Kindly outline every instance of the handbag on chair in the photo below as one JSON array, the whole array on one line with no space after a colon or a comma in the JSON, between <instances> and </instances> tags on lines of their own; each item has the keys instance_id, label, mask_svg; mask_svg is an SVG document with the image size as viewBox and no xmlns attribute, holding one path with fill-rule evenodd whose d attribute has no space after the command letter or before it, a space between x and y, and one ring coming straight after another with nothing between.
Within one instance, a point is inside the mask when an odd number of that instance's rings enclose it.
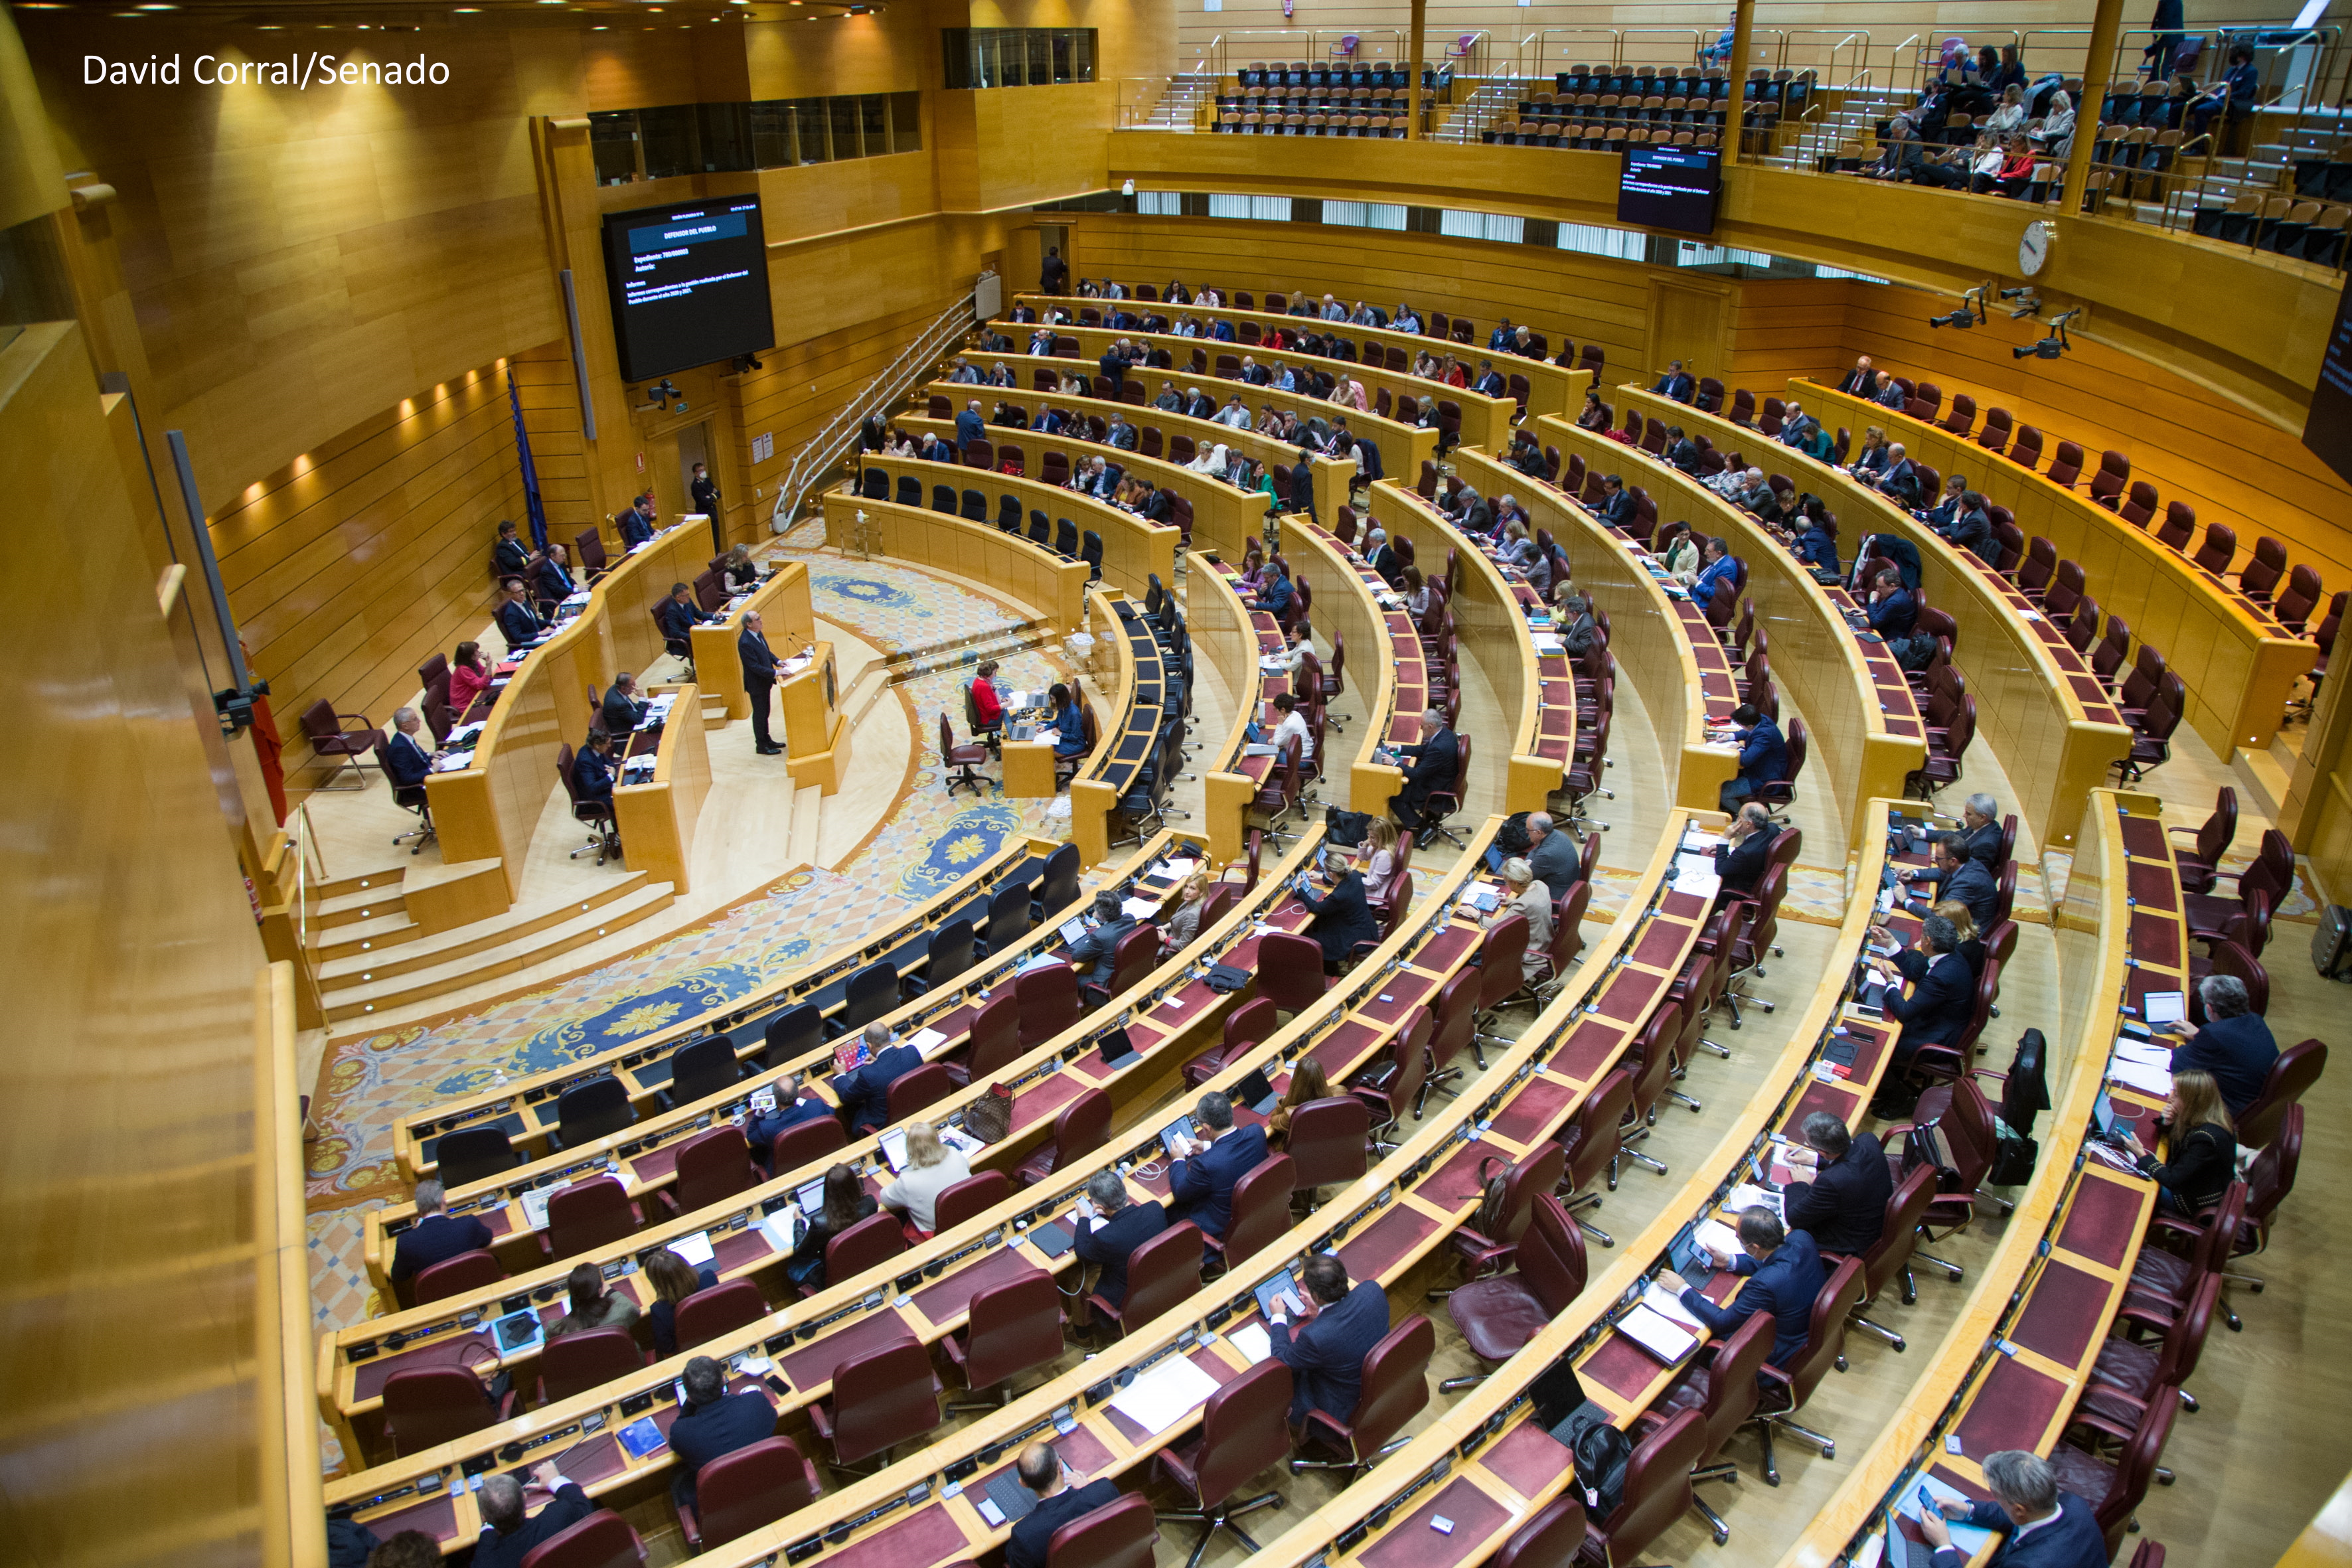
<instances>
[{"instance_id":1,"label":"handbag on chair","mask_svg":"<svg viewBox=\"0 0 2352 1568\"><path fill-rule=\"evenodd\" d=\"M1009 1135L1013 1100L1012 1090L1003 1083L992 1083L983 1096L968 1105L964 1113L963 1131L982 1144L992 1144L1002 1141Z\"/></svg>"}]
</instances>

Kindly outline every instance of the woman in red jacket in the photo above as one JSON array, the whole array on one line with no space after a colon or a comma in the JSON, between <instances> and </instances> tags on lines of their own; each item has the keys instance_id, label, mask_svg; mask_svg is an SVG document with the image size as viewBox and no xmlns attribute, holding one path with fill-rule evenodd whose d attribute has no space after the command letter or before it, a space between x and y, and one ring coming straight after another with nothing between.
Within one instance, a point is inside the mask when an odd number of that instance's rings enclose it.
<instances>
[{"instance_id":1,"label":"woman in red jacket","mask_svg":"<svg viewBox=\"0 0 2352 1568\"><path fill-rule=\"evenodd\" d=\"M975 710L978 728L984 730L1001 727L1003 721L1003 710L992 680L999 667L997 661L988 660L979 665L970 689Z\"/></svg>"}]
</instances>

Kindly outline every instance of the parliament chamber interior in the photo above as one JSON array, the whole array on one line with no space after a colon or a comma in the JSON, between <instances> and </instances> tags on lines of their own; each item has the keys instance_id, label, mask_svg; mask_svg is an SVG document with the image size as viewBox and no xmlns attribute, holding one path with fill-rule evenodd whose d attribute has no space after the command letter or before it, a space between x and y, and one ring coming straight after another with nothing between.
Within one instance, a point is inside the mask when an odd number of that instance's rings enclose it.
<instances>
[{"instance_id":1,"label":"parliament chamber interior","mask_svg":"<svg viewBox=\"0 0 2352 1568\"><path fill-rule=\"evenodd\" d=\"M24 1563L526 1568L1240 1568L2326 1564L2352 1560L2352 1364L2321 1329L2352 1303L2325 1215L2352 1187L2352 1074L2324 1072L2352 962L2352 708L2325 679L2352 582L2352 44L2328 0L1667 0L1587 6L1402 0L9 0L0 45L0 476L27 529L4 592L39 788L6 796L19 1045L6 1054L9 1414L0 1493Z\"/></svg>"}]
</instances>

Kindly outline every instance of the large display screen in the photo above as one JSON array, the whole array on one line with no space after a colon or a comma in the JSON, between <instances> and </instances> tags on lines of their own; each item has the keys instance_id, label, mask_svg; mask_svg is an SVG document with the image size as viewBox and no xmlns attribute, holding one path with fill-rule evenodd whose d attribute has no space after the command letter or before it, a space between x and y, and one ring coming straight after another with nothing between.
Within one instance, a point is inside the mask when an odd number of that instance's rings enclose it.
<instances>
[{"instance_id":1,"label":"large display screen","mask_svg":"<svg viewBox=\"0 0 2352 1568\"><path fill-rule=\"evenodd\" d=\"M607 215L604 219L605 258L618 357L624 379L635 382L772 347L774 339L761 209L756 195Z\"/></svg>"},{"instance_id":2,"label":"large display screen","mask_svg":"<svg viewBox=\"0 0 2352 1568\"><path fill-rule=\"evenodd\" d=\"M1643 144L1628 146L1622 156L1617 215L1620 223L1698 234L1712 234L1720 187L1720 156L1717 149Z\"/></svg>"},{"instance_id":3,"label":"large display screen","mask_svg":"<svg viewBox=\"0 0 2352 1568\"><path fill-rule=\"evenodd\" d=\"M2326 344L2303 435L2304 444L2340 477L2352 481L2352 282L2348 282L2341 298Z\"/></svg>"}]
</instances>

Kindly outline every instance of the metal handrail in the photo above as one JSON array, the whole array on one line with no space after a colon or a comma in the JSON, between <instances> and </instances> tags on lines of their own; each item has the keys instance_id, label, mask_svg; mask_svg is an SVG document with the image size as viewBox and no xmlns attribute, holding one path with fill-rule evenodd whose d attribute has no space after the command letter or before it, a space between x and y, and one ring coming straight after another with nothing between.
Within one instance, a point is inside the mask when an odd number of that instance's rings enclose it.
<instances>
[{"instance_id":1,"label":"metal handrail","mask_svg":"<svg viewBox=\"0 0 2352 1568\"><path fill-rule=\"evenodd\" d=\"M964 335L975 322L973 290L969 290L940 312L908 346L838 411L817 435L800 447L779 489L771 520L772 533L782 533L791 528L807 494L821 477L841 461L856 439L866 419L888 408L909 391L919 373L936 363L949 344Z\"/></svg>"}]
</instances>

